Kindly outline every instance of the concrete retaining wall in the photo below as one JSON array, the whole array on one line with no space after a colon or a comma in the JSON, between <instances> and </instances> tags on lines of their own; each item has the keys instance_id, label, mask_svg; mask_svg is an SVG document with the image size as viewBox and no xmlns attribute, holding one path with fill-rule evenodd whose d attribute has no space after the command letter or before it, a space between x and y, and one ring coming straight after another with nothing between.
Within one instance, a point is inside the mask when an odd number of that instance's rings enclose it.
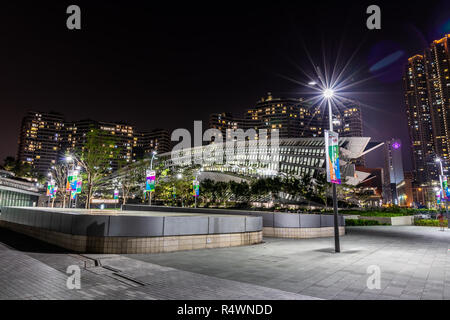
<instances>
[{"instance_id":1,"label":"concrete retaining wall","mask_svg":"<svg viewBox=\"0 0 450 320\"><path fill-rule=\"evenodd\" d=\"M263 235L271 237L286 237L293 238L328 237L334 235L334 231L330 233L329 230L334 230L334 215L316 214L278 213L259 211L253 211L201 208L181 208L141 205L123 205L122 210L145 211L174 212L197 213L225 215L242 215L258 217L262 217ZM339 216L339 226L342 234L345 234L345 220L343 216ZM302 231L299 229L306 229Z\"/></svg>"},{"instance_id":2,"label":"concrete retaining wall","mask_svg":"<svg viewBox=\"0 0 450 320\"><path fill-rule=\"evenodd\" d=\"M0 220L4 221L61 233L74 235L104 237L150 237L231 233L236 233L262 231L262 218L253 216L227 216L223 217L207 216L133 216L94 215L64 212L59 212L52 210L44 210L22 207L3 207L0 216Z\"/></svg>"},{"instance_id":3,"label":"concrete retaining wall","mask_svg":"<svg viewBox=\"0 0 450 320\"><path fill-rule=\"evenodd\" d=\"M182 250L188 250L214 248L237 246L257 244L262 242L262 231L225 234L191 235L175 236L147 237L117 237L113 236L103 237L78 235L74 235L56 232L36 227L32 227L0 220L0 226L11 230L72 251L83 253L122 254L133 254L156 253L170 252Z\"/></svg>"}]
</instances>

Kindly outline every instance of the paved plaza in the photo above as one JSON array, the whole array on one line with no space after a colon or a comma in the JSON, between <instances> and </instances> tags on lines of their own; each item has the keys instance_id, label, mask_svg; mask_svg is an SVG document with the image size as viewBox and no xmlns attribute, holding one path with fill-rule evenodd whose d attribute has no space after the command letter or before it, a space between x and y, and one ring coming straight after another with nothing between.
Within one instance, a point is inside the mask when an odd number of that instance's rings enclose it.
<instances>
[{"instance_id":1,"label":"paved plaza","mask_svg":"<svg viewBox=\"0 0 450 320\"><path fill-rule=\"evenodd\" d=\"M371 227L347 227L347 235L341 237L342 253L334 254L334 238L296 239L265 238L264 243L251 246L197 250L158 254L126 255L83 255L75 254L4 229L0 229L0 299L316 299L450 299L450 230L441 231L437 228L408 226L375 226ZM66 286L67 277L66 270L69 265L81 266L81 289L68 290ZM379 266L381 273L381 289L367 289L367 268L374 265Z\"/></svg>"}]
</instances>

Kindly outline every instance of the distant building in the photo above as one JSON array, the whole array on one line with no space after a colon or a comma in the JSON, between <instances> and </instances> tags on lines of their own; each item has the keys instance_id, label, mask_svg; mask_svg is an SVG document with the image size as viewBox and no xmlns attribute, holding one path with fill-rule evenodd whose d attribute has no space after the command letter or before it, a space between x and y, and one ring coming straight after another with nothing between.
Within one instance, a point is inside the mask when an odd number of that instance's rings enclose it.
<instances>
[{"instance_id":1,"label":"distant building","mask_svg":"<svg viewBox=\"0 0 450 320\"><path fill-rule=\"evenodd\" d=\"M61 137L64 125L64 120L61 114L51 112L47 113L35 111L28 111L22 121L18 144L18 152L17 159L23 163L30 164L33 170L45 176L52 164L56 163L60 149Z\"/></svg>"},{"instance_id":2,"label":"distant building","mask_svg":"<svg viewBox=\"0 0 450 320\"><path fill-rule=\"evenodd\" d=\"M414 179L418 186L425 186L429 184L431 180L436 179L436 167L434 161L435 155L432 120L428 97L427 84L425 66L425 59L423 55L415 55L409 59L403 75L403 82L405 98L405 103L408 123L409 135L411 143L413 171Z\"/></svg>"},{"instance_id":3,"label":"distant building","mask_svg":"<svg viewBox=\"0 0 450 320\"><path fill-rule=\"evenodd\" d=\"M390 204L399 205L399 201L398 186L404 179L401 142L399 139L392 139L385 142L384 148L385 164L384 170L383 189L383 202L386 204Z\"/></svg>"},{"instance_id":4,"label":"distant building","mask_svg":"<svg viewBox=\"0 0 450 320\"><path fill-rule=\"evenodd\" d=\"M450 34L439 40L433 41L430 47L425 50L425 65L428 93L429 105L431 112L431 116L434 138L434 147L436 155L443 160L444 169L449 169L450 161L449 155L450 149L449 133L450 131Z\"/></svg>"},{"instance_id":5,"label":"distant building","mask_svg":"<svg viewBox=\"0 0 450 320\"><path fill-rule=\"evenodd\" d=\"M397 185L398 198L399 204L400 206L413 207L415 203L414 194L414 189L413 185L414 177L413 172L405 172L404 175L404 180Z\"/></svg>"},{"instance_id":6,"label":"distant building","mask_svg":"<svg viewBox=\"0 0 450 320\"><path fill-rule=\"evenodd\" d=\"M137 132L134 134L133 151L133 160L135 161L146 157L155 151L159 154L171 151L171 143L170 136L168 131L164 129L156 129L149 132Z\"/></svg>"},{"instance_id":7,"label":"distant building","mask_svg":"<svg viewBox=\"0 0 450 320\"><path fill-rule=\"evenodd\" d=\"M278 129L280 138L319 137L324 137L324 129L328 129L329 124L327 112L307 103L301 98L275 98L270 92L266 97L261 98L254 107L247 110L243 118L236 117L229 113L215 113L210 115L209 124L209 128L219 129L222 133L222 137L226 137L227 129L244 129L242 130L255 129L258 133L258 129L267 129L269 135L271 130ZM339 113L334 114L334 130L339 133L342 137L363 137L362 115L361 109L357 103L346 102ZM364 164L364 158L355 160L358 165Z\"/></svg>"},{"instance_id":8,"label":"distant building","mask_svg":"<svg viewBox=\"0 0 450 320\"><path fill-rule=\"evenodd\" d=\"M362 190L365 194L369 194L369 198L367 202L369 202L370 206L381 206L382 202L383 194L383 184L384 172L383 168L367 168L364 166L356 166L357 171L365 172L370 174L363 182L358 185Z\"/></svg>"},{"instance_id":9,"label":"distant building","mask_svg":"<svg viewBox=\"0 0 450 320\"><path fill-rule=\"evenodd\" d=\"M430 47L426 48L423 55L416 55L408 59L408 63L405 69L403 77L406 109L408 120L410 139L413 152L412 157L416 188L421 187L429 188L438 178L438 169L434 161L436 157L442 158L444 169L448 170L450 165L450 143L449 139L450 121L450 34L431 43Z\"/></svg>"},{"instance_id":10,"label":"distant building","mask_svg":"<svg viewBox=\"0 0 450 320\"><path fill-rule=\"evenodd\" d=\"M120 165L125 165L144 157L153 151L164 153L171 150L170 136L167 130L157 129L146 132L137 132L133 126L122 122L106 122L87 119L69 122L65 121L63 115L56 113L47 113L35 111L30 111L23 117L19 139L18 160L24 163L29 163L33 169L43 175L47 175L51 166L64 159L66 154L82 151L87 140L88 133L93 130L98 130L102 137L113 142L111 147L120 149L119 156L110 160L110 171L116 171Z\"/></svg>"},{"instance_id":11,"label":"distant building","mask_svg":"<svg viewBox=\"0 0 450 320\"><path fill-rule=\"evenodd\" d=\"M262 129L278 129L279 133L279 138L297 138L302 136L302 130L305 124L302 118L302 111L306 111L306 107L304 106L303 99L289 98L274 98L271 93L268 93L267 97L263 97L257 102L255 107L247 110L245 114L245 119L258 122Z\"/></svg>"},{"instance_id":12,"label":"distant building","mask_svg":"<svg viewBox=\"0 0 450 320\"><path fill-rule=\"evenodd\" d=\"M87 140L88 133L93 130L98 130L101 136L105 138L105 140L110 140L114 142L113 148L120 148L119 156L115 159L111 159L110 163L112 172L113 171L117 170L120 163L124 164L131 163L133 159L134 129L133 126L123 123L104 122L87 119L65 124L64 137L62 144L60 157L67 153L78 151L82 151Z\"/></svg>"},{"instance_id":13,"label":"distant building","mask_svg":"<svg viewBox=\"0 0 450 320\"><path fill-rule=\"evenodd\" d=\"M254 119L249 119L236 117L229 113L223 112L225 113L215 113L210 115L209 122L209 128L221 130L221 135L222 141L232 138L230 137L228 129L232 130L241 129L245 131L249 129L253 129L257 132L254 138L258 138L258 129L267 129L262 120Z\"/></svg>"}]
</instances>

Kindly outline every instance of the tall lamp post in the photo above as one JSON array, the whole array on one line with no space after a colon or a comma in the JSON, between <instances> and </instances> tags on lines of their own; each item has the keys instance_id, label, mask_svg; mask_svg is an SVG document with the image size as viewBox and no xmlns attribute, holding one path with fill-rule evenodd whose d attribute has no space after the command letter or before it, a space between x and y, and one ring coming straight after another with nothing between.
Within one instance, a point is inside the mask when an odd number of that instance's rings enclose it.
<instances>
[{"instance_id":1,"label":"tall lamp post","mask_svg":"<svg viewBox=\"0 0 450 320\"><path fill-rule=\"evenodd\" d=\"M65 160L67 163L72 162L72 173L74 172L75 168L75 161L72 156L68 155L69 156L66 156ZM72 201L71 197L72 199L71 193L72 195L72 191L70 189L69 196L69 208L73 207L72 206ZM69 173L68 176L69 178ZM66 191L67 193L67 190Z\"/></svg>"},{"instance_id":2,"label":"tall lamp post","mask_svg":"<svg viewBox=\"0 0 450 320\"><path fill-rule=\"evenodd\" d=\"M447 190L444 190L444 176L446 180L446 178L444 175L443 164L442 166L442 161L440 158L436 158L436 160L434 160L440 164L440 188L442 196L442 200L445 201L446 218L448 219L448 205L449 195L447 194ZM445 194L445 198L444 196Z\"/></svg>"},{"instance_id":3,"label":"tall lamp post","mask_svg":"<svg viewBox=\"0 0 450 320\"><path fill-rule=\"evenodd\" d=\"M201 173L200 170L196 172L195 177L193 190L194 192L195 208L197 208L197 198L196 189L198 181L198 177Z\"/></svg>"},{"instance_id":4,"label":"tall lamp post","mask_svg":"<svg viewBox=\"0 0 450 320\"><path fill-rule=\"evenodd\" d=\"M335 246L335 252L340 252L339 226L338 223L338 210L337 195L336 184L332 183L333 202L334 218L334 224ZM326 88L323 92L323 97L327 100L329 117L329 130L333 132L333 126L332 111L331 100L334 94L334 90L330 88ZM328 150L325 151L328 152Z\"/></svg>"},{"instance_id":5,"label":"tall lamp post","mask_svg":"<svg viewBox=\"0 0 450 320\"><path fill-rule=\"evenodd\" d=\"M150 171L152 171L153 165L153 160L158 158L156 157L157 153L158 152L154 151L152 153L152 156L150 164ZM149 206L151 206L152 196L152 192L150 189L149 194ZM156 180L156 176L155 174L155 178ZM155 182L156 184L156 181Z\"/></svg>"}]
</instances>

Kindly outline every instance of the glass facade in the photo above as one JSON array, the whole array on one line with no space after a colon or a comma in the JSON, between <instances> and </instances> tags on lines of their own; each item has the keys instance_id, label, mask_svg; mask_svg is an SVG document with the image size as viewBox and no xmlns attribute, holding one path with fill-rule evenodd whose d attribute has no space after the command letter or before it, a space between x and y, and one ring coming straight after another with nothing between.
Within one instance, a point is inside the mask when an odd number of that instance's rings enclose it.
<instances>
[{"instance_id":1,"label":"glass facade","mask_svg":"<svg viewBox=\"0 0 450 320\"><path fill-rule=\"evenodd\" d=\"M25 193L8 190L0 189L0 207L7 206L36 206L38 201L38 196L33 195Z\"/></svg>"}]
</instances>

